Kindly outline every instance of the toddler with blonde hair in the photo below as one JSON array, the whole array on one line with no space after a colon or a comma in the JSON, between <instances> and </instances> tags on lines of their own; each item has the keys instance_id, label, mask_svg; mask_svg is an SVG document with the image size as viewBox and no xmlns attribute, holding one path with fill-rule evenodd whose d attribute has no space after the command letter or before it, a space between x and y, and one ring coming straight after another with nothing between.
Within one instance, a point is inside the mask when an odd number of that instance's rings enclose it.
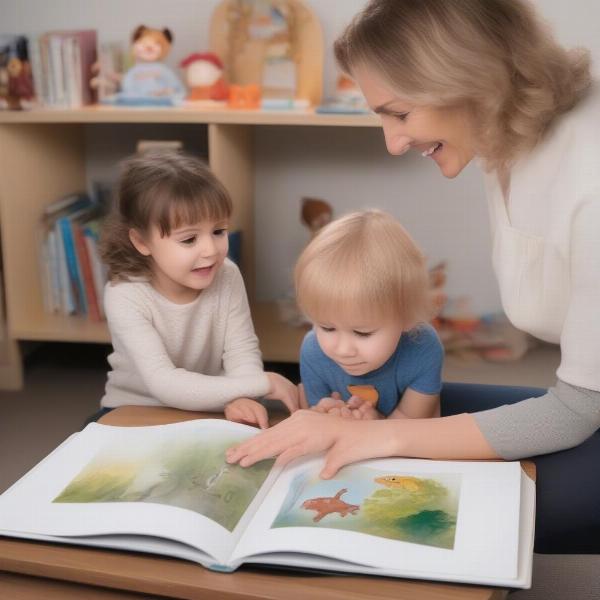
<instances>
[{"instance_id":1,"label":"toddler with blonde hair","mask_svg":"<svg viewBox=\"0 0 600 600\"><path fill-rule=\"evenodd\" d=\"M378 210L366 210L347 215L326 226L311 242L300 256L295 269L295 280L298 304L314 325L303 341L300 362L301 376L307 403L318 411L358 419L397 418L421 418L439 416L439 402L443 349L435 331L427 322L432 315L427 272L423 255L401 224L390 215Z\"/></svg>"}]
</instances>

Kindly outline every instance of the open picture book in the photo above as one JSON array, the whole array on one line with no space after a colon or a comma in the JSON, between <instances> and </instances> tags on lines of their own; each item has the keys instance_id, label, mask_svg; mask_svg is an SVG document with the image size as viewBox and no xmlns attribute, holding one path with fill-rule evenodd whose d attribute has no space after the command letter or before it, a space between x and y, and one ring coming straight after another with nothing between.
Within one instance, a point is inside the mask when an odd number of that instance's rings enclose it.
<instances>
[{"instance_id":1,"label":"open picture book","mask_svg":"<svg viewBox=\"0 0 600 600\"><path fill-rule=\"evenodd\" d=\"M214 570L229 571L248 563L513 587L530 587L533 547L535 487L518 462L467 462L394 459L369 460L342 468L332 480L319 479L323 458L300 459L281 469L270 459L246 469L225 463L225 449L257 433L257 429L227 421L202 419L173 424L145 427L113 427L94 423L69 438L0 497L0 535L153 553L190 560Z\"/></svg>"}]
</instances>

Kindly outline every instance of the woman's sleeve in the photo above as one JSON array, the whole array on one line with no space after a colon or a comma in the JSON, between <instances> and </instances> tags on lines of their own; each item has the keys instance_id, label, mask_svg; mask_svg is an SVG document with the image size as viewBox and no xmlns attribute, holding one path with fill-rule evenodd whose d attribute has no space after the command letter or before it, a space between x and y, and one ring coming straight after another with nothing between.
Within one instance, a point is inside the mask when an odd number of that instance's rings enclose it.
<instances>
[{"instance_id":1,"label":"woman's sleeve","mask_svg":"<svg viewBox=\"0 0 600 600\"><path fill-rule=\"evenodd\" d=\"M600 426L600 191L583 203L574 215L570 238L570 297L561 337L561 364L557 372L559 379L555 387L551 388L546 395L475 414L475 418L486 439L498 454L505 459L515 459L558 451L577 446L594 433Z\"/></svg>"},{"instance_id":2,"label":"woman's sleeve","mask_svg":"<svg viewBox=\"0 0 600 600\"><path fill-rule=\"evenodd\" d=\"M242 396L260 396L268 391L268 380L263 373L234 376L209 376L175 367L168 354L161 338L152 323L151 315L138 298L121 292L117 286L107 286L105 297L105 308L112 336L130 358L152 397L165 405L186 410L221 411L227 402Z\"/></svg>"},{"instance_id":3,"label":"woman's sleeve","mask_svg":"<svg viewBox=\"0 0 600 600\"><path fill-rule=\"evenodd\" d=\"M558 380L556 385L543 396L532 398L516 403L473 414L476 421L484 437L499 456L506 460L514 460L549 453L574 447L580 444L593 434L600 426L600 392L574 386Z\"/></svg>"}]
</instances>

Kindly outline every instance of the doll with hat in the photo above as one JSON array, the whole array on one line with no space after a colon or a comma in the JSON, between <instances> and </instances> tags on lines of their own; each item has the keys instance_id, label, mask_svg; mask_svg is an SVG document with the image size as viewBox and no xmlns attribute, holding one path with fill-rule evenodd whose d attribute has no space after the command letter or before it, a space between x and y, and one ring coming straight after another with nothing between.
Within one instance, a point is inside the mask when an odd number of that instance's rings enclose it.
<instances>
[{"instance_id":1,"label":"doll with hat","mask_svg":"<svg viewBox=\"0 0 600 600\"><path fill-rule=\"evenodd\" d=\"M180 67L185 69L185 77L189 92L187 100L194 101L205 100L222 101L227 100L229 91L223 75L224 69L223 63L215 53L209 52L191 54L181 61Z\"/></svg>"}]
</instances>

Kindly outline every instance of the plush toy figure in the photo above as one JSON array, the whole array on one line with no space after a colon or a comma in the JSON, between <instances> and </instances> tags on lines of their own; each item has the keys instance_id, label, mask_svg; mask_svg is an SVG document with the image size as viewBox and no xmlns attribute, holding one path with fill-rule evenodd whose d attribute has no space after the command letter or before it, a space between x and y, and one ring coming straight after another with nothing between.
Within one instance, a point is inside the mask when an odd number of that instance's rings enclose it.
<instances>
[{"instance_id":1,"label":"plush toy figure","mask_svg":"<svg viewBox=\"0 0 600 600\"><path fill-rule=\"evenodd\" d=\"M180 63L180 67L185 69L185 77L189 92L187 99L192 101L203 100L207 100L222 101L227 100L229 91L224 79L223 74L224 69L223 64L217 55L211 52L204 53L195 53L188 56Z\"/></svg>"},{"instance_id":2,"label":"plush toy figure","mask_svg":"<svg viewBox=\"0 0 600 600\"><path fill-rule=\"evenodd\" d=\"M33 99L34 95L33 84L30 70L29 63L13 56L8 63L7 70L9 75L8 84L8 99L9 107L14 109L25 108Z\"/></svg>"},{"instance_id":3,"label":"plush toy figure","mask_svg":"<svg viewBox=\"0 0 600 600\"><path fill-rule=\"evenodd\" d=\"M132 36L132 50L136 64L126 72L121 83L121 92L116 95L115 99L118 104L142 104L172 105L181 101L185 93L184 87L173 71L162 62L169 53L173 38L169 29L158 30L141 25L134 32Z\"/></svg>"}]
</instances>

